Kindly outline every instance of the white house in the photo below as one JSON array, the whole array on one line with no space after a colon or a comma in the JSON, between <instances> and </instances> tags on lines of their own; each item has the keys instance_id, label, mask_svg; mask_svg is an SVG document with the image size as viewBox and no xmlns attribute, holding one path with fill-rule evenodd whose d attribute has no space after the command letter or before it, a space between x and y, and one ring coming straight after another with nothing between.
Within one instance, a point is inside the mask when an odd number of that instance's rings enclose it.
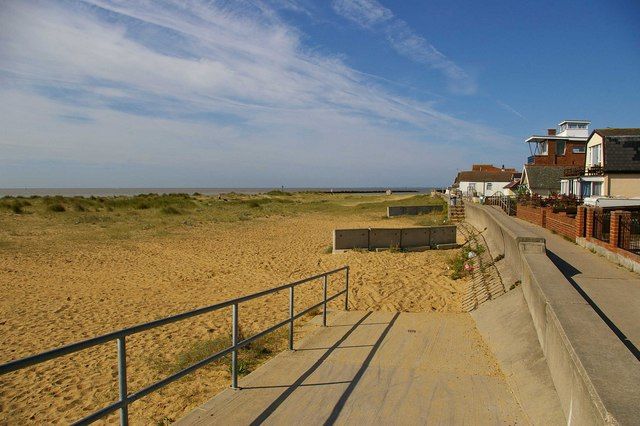
<instances>
[{"instance_id":1,"label":"white house","mask_svg":"<svg viewBox=\"0 0 640 426\"><path fill-rule=\"evenodd\" d=\"M465 196L475 196L510 195L514 195L513 191L507 187L519 174L513 169L498 168L490 165L473 165L473 170L458 172L453 187L460 191Z\"/></svg>"}]
</instances>

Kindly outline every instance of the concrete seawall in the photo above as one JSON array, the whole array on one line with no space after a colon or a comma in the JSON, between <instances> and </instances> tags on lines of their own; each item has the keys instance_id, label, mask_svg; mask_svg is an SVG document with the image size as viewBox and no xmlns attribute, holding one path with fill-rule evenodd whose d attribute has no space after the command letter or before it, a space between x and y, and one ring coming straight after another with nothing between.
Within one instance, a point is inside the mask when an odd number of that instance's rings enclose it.
<instances>
[{"instance_id":1,"label":"concrete seawall","mask_svg":"<svg viewBox=\"0 0 640 426\"><path fill-rule=\"evenodd\" d=\"M494 257L500 255L504 256L505 260L510 267L511 276L507 277L506 282L511 283L521 280L523 272L520 243L527 242L544 244L544 239L531 233L527 230L511 222L497 220L502 213L496 209L469 203L466 206L466 221L475 227L477 230L482 231L491 252Z\"/></svg>"},{"instance_id":2,"label":"concrete seawall","mask_svg":"<svg viewBox=\"0 0 640 426\"><path fill-rule=\"evenodd\" d=\"M615 334L549 259L546 253L545 239L534 236L519 224L491 207L467 204L467 220L479 230L487 229L484 234L490 249L494 255L502 254L520 278L529 313L548 366L568 424L636 424L640 418L640 393L637 388L640 381L640 363L627 349Z\"/></svg>"}]
</instances>

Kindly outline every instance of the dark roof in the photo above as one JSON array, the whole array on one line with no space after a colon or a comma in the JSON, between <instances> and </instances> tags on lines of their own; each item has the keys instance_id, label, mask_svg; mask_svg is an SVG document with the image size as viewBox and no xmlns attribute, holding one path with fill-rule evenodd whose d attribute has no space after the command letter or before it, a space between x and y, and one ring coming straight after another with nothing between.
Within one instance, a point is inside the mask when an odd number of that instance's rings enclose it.
<instances>
[{"instance_id":1,"label":"dark roof","mask_svg":"<svg viewBox=\"0 0 640 426\"><path fill-rule=\"evenodd\" d=\"M517 188L520 184L520 179L515 179L503 187L503 189L512 189Z\"/></svg>"},{"instance_id":2,"label":"dark roof","mask_svg":"<svg viewBox=\"0 0 640 426\"><path fill-rule=\"evenodd\" d=\"M597 129L593 132L598 134L604 138L604 172L640 172L640 128L607 128L605 129Z\"/></svg>"},{"instance_id":3,"label":"dark roof","mask_svg":"<svg viewBox=\"0 0 640 426\"><path fill-rule=\"evenodd\" d=\"M513 171L506 170L504 171L493 172L489 171L463 171L459 172L457 176L455 181L456 183L464 181L467 182L510 182L514 173Z\"/></svg>"},{"instance_id":4,"label":"dark roof","mask_svg":"<svg viewBox=\"0 0 640 426\"><path fill-rule=\"evenodd\" d=\"M529 189L533 191L539 190L560 191L560 181L564 175L564 167L533 165L525 165L525 172L527 177Z\"/></svg>"},{"instance_id":5,"label":"dark roof","mask_svg":"<svg viewBox=\"0 0 640 426\"><path fill-rule=\"evenodd\" d=\"M604 137L611 136L640 136L640 128L606 128L602 129L595 129L594 132L599 134Z\"/></svg>"}]
</instances>

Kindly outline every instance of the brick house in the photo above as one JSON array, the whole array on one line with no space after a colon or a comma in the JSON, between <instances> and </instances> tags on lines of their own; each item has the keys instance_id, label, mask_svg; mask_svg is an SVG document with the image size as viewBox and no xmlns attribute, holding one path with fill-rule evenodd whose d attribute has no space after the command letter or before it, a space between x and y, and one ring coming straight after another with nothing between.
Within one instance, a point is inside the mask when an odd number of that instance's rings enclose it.
<instances>
[{"instance_id":1,"label":"brick house","mask_svg":"<svg viewBox=\"0 0 640 426\"><path fill-rule=\"evenodd\" d=\"M527 165L562 166L574 166L583 167L585 159L586 145L589 134L588 130L590 121L586 120L566 120L559 123L559 132L554 128L547 130L547 135L531 135L525 142L529 144L531 155L527 160Z\"/></svg>"}]
</instances>

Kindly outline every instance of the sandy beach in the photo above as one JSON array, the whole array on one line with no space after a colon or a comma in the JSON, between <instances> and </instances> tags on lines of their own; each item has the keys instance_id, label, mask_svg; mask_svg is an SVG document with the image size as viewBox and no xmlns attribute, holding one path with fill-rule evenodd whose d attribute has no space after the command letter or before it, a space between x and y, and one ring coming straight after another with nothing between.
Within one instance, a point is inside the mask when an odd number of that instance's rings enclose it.
<instances>
[{"instance_id":1,"label":"sandy beach","mask_svg":"<svg viewBox=\"0 0 640 426\"><path fill-rule=\"evenodd\" d=\"M40 213L37 206L24 208L32 215L1 212L0 251L0 280L3 290L0 310L3 344L0 350L1 363L110 331L258 291L344 265L351 266L350 309L417 312L461 312L461 297L466 281L449 279L447 261L456 251L329 253L332 228L379 226L390 227L415 226L419 217L404 217L391 220L383 218L385 198L380 196L359 197L353 196L334 197L325 202L314 197L314 207L302 212L306 196L298 195L290 208L283 203L273 215L265 201L261 214L244 215L240 206L240 220L221 220L215 211L217 204L202 197L195 208L178 215L156 217L146 208L129 215L123 210L87 212L67 211L59 215ZM117 399L116 342L0 377L0 423L67 423ZM132 336L128 341L129 391L135 391L167 375L204 343L227 337L230 331L230 310L224 310ZM203 369L133 404L129 410L133 424L169 423L229 385L229 363L219 363ZM250 335L287 316L288 296L283 293L254 300L240 307L241 332ZM302 308L320 301L322 284L318 279L296 292L296 305ZM344 284L341 275L331 279L330 291L340 290ZM281 334L268 344L284 349ZM341 298L330 308L339 310L343 303ZM111 222L99 218L110 215L117 218ZM411 197L394 196L395 201ZM108 421L115 422L118 416L111 416ZM92 213L92 220L81 219ZM303 337L299 328L295 338Z\"/></svg>"}]
</instances>

